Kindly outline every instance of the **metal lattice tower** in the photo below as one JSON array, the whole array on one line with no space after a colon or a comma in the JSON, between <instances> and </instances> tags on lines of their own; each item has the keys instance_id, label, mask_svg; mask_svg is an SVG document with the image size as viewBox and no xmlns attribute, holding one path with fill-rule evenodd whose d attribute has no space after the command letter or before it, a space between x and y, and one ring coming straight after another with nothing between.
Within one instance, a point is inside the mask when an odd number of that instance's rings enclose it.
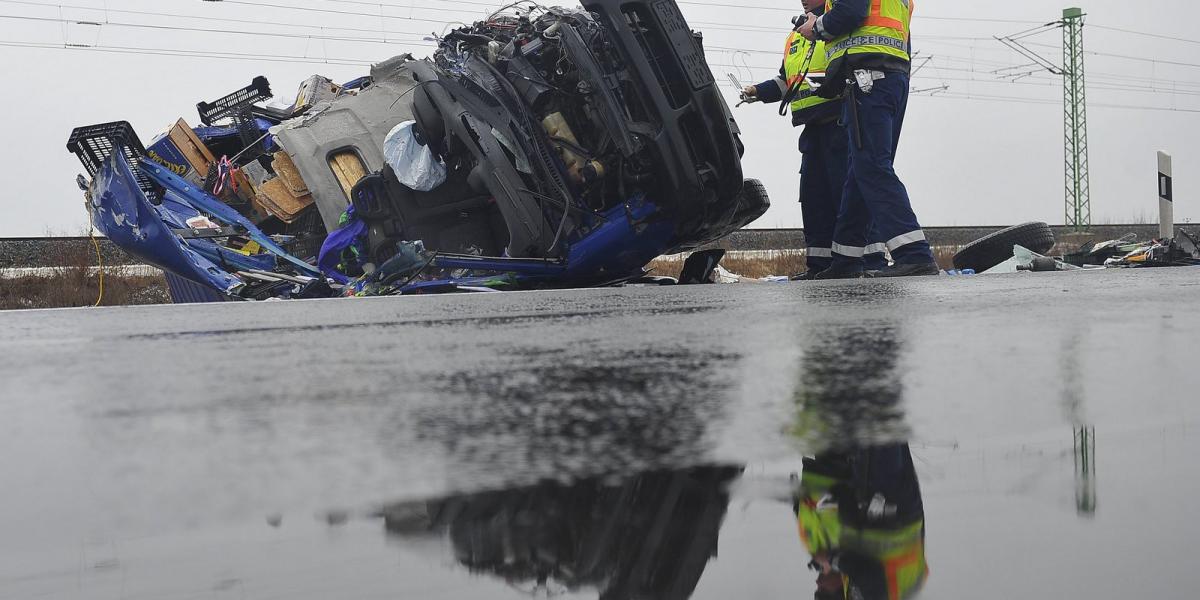
<instances>
[{"instance_id":1,"label":"metal lattice tower","mask_svg":"<svg viewBox=\"0 0 1200 600\"><path fill-rule=\"evenodd\" d=\"M1077 514L1089 516L1096 514L1098 499L1096 480L1095 443L1095 428L1090 426L1077 427L1074 433L1075 478Z\"/></svg>"},{"instance_id":2,"label":"metal lattice tower","mask_svg":"<svg viewBox=\"0 0 1200 600\"><path fill-rule=\"evenodd\" d=\"M1068 8L1063 10L1063 62L1065 133L1066 214L1065 224L1077 232L1089 230L1091 225L1090 185L1089 178L1085 79L1083 37L1084 14L1081 8Z\"/></svg>"}]
</instances>

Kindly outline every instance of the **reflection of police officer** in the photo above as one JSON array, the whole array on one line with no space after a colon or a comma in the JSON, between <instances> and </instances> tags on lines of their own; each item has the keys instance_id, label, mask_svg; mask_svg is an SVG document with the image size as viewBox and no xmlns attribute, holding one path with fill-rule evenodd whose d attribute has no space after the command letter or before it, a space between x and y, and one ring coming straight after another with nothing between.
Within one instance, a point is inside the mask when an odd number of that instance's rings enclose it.
<instances>
[{"instance_id":1,"label":"reflection of police officer","mask_svg":"<svg viewBox=\"0 0 1200 600\"><path fill-rule=\"evenodd\" d=\"M809 566L818 573L816 598L861 598L865 600L898 600L916 597L929 575L925 555L925 525L922 499L908 444L891 444L870 447L840 454L828 454L805 460L804 472L797 487L794 506L801 536L812 558Z\"/></svg>"},{"instance_id":2,"label":"reflection of police officer","mask_svg":"<svg viewBox=\"0 0 1200 600\"><path fill-rule=\"evenodd\" d=\"M784 61L778 78L747 87L743 91L745 96L765 103L788 102L794 127L803 127L798 147L802 155L800 199L807 250L807 272L797 279L809 279L831 266L833 236L847 171L848 159L848 140L846 131L839 121L842 112L840 100L820 97L809 79L818 81L824 78L827 63L825 43L821 41L810 42L793 29L786 41ZM869 249L867 257L867 269L882 269L886 264L883 252L884 246L880 243ZM824 0L804 0L805 11L824 14Z\"/></svg>"},{"instance_id":3,"label":"reflection of police officer","mask_svg":"<svg viewBox=\"0 0 1200 600\"><path fill-rule=\"evenodd\" d=\"M816 599L899 600L914 597L927 579L924 548L925 528L923 504L909 446L901 441L907 434L902 411L903 387L898 365L904 337L897 326L886 321L848 326L825 322L807 331L808 343L796 398L799 409L793 433L824 450L805 460L802 474L794 480L794 507L802 539L811 557L810 567L818 573ZM807 294L817 295L822 288L805 288Z\"/></svg>"}]
</instances>

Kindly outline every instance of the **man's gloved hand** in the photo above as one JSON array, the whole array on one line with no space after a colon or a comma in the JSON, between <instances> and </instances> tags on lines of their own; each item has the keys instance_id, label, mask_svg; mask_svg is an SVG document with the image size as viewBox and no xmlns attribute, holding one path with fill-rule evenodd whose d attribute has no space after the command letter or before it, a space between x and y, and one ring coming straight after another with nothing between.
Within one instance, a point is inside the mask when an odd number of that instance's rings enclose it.
<instances>
[{"instance_id":1,"label":"man's gloved hand","mask_svg":"<svg viewBox=\"0 0 1200 600\"><path fill-rule=\"evenodd\" d=\"M799 32L803 37L810 41L814 41L818 38L815 29L817 18L816 14L808 13L806 22L800 27Z\"/></svg>"},{"instance_id":2,"label":"man's gloved hand","mask_svg":"<svg viewBox=\"0 0 1200 600\"><path fill-rule=\"evenodd\" d=\"M757 86L753 85L748 85L743 88L742 93L743 97L748 100L752 100L757 99L758 93Z\"/></svg>"}]
</instances>

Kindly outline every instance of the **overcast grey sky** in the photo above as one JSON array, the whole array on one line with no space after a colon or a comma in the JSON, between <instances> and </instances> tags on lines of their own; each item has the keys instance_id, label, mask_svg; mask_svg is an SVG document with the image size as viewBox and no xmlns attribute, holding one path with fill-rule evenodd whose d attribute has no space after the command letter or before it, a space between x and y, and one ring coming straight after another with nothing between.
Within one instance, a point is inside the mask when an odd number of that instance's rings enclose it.
<instances>
[{"instance_id":1,"label":"overcast grey sky","mask_svg":"<svg viewBox=\"0 0 1200 600\"><path fill-rule=\"evenodd\" d=\"M484 0L231 0L219 3L197 0L0 0L0 75L8 85L0 98L0 215L0 237L81 232L88 221L73 177L82 169L64 145L74 126L118 120L130 120L146 143L181 116L196 125L195 104L239 88L261 73L269 78L276 93L290 94L306 76L319 73L340 81L366 74L368 64L406 51L422 56L432 49L421 37L454 21L474 21L499 4ZM917 93L911 100L897 167L908 186L923 225L1007 224L1031 220L1064 221L1061 80L1045 71L1010 83L993 72L1030 62L992 39L1060 18L1062 6L1038 0L987 3L958 0L921 0L913 26L915 46L927 62L914 77L914 91L949 87L939 94ZM1200 220L1195 181L1200 131L1200 37L1193 32L1200 8L1180 0L1147 0L1135 4L1113 0L1084 0L1077 4L1088 12L1087 48L1093 213L1095 223L1156 220L1155 150L1164 149L1175 154L1177 221ZM705 32L710 64L721 82L730 71L747 83L768 79L777 70L791 12L798 12L801 0L690 0L680 4L694 28ZM771 108L755 105L735 111L744 130L746 175L764 179L775 206L754 227L799 227L797 132ZM1054 31L1024 40L1055 63L1061 63L1061 33ZM63 49L64 45L87 45L93 49ZM197 55L226 53L231 59Z\"/></svg>"}]
</instances>

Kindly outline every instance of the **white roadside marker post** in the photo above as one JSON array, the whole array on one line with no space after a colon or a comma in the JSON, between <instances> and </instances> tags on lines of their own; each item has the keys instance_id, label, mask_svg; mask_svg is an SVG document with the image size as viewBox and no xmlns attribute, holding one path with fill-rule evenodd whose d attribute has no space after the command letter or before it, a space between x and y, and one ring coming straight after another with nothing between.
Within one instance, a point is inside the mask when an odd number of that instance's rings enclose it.
<instances>
[{"instance_id":1,"label":"white roadside marker post","mask_svg":"<svg viewBox=\"0 0 1200 600\"><path fill-rule=\"evenodd\" d=\"M1174 234L1172 160L1170 155L1160 151L1158 155L1158 188L1160 213L1159 238L1165 240L1174 239Z\"/></svg>"}]
</instances>

